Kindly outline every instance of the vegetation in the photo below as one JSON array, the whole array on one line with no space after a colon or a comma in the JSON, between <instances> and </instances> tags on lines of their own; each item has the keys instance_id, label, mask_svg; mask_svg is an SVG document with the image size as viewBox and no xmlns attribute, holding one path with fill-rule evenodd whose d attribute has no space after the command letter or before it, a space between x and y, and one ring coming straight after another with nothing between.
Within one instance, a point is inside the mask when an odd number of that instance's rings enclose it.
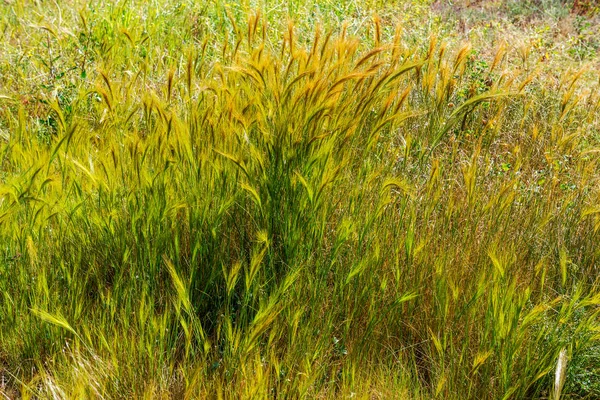
<instances>
[{"instance_id":1,"label":"vegetation","mask_svg":"<svg viewBox=\"0 0 600 400\"><path fill-rule=\"evenodd\" d=\"M0 392L7 398L454 398L458 399L593 398L600 396L600 294L598 278L600 227L600 96L594 31L598 25L591 6L579 17L562 2L506 2L492 25L480 15L490 10L437 2L331 2L323 0L239 2L35 2L16 0L0 4L0 267ZM562 38L550 33L566 20L571 28ZM542 6L556 10L525 26ZM520 42L508 42L500 32L519 33ZM440 12L453 18L441 23Z\"/></svg>"}]
</instances>

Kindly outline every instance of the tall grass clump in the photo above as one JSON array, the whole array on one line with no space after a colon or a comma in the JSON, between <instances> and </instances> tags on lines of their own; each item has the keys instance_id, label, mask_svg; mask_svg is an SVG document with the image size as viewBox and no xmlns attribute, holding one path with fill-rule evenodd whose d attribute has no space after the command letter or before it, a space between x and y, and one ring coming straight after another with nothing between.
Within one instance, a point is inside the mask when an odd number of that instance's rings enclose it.
<instances>
[{"instance_id":1,"label":"tall grass clump","mask_svg":"<svg viewBox=\"0 0 600 400\"><path fill-rule=\"evenodd\" d=\"M90 3L77 13L56 14L35 26L22 26L28 14L17 1L2 22L9 38L5 54L18 55L18 44L40 54L12 63L2 56L0 132L0 390L9 397L38 398L344 398L541 398L594 397L600 390L593 363L598 353L600 297L597 280L599 213L598 167L599 83L592 70L566 71L555 83L527 63L527 51L514 54L501 45L492 59L480 59L468 44L455 47L434 35L419 44L407 44L402 33L374 18L365 32L316 24L309 33L290 21L279 25L272 14L214 6L205 8L217 33L209 37L199 13L189 29L170 32L161 22L149 23L148 16L183 24L188 14L167 3L160 16L136 13L137 4L108 6Z\"/></svg>"}]
</instances>

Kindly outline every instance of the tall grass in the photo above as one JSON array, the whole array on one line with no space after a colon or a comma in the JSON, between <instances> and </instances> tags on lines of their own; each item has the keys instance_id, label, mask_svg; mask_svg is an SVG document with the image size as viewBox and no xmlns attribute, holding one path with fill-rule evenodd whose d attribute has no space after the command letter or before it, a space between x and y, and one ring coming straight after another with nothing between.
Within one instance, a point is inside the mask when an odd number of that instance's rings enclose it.
<instances>
[{"instance_id":1,"label":"tall grass","mask_svg":"<svg viewBox=\"0 0 600 400\"><path fill-rule=\"evenodd\" d=\"M425 44L407 44L402 33L374 17L357 33L316 24L309 33L293 22L277 25L273 15L214 5L198 14L183 12L187 5L161 4L160 15L137 14L134 5L86 5L77 15L54 9L53 17L23 29L24 3L14 2L2 22L10 38L2 66L0 160L0 372L4 394L26 398L128 397L219 398L545 398L570 395L595 396L600 386L579 387L568 368L597 349L600 295L597 284L598 200L598 81L586 70L563 75L555 87L528 65L527 51L507 55L503 46L491 60L480 59L467 45L454 48L433 34ZM167 25L205 18L221 33L210 38L203 23L169 33ZM9 62L19 43L37 54ZM559 387L554 385L558 359L567 367Z\"/></svg>"}]
</instances>

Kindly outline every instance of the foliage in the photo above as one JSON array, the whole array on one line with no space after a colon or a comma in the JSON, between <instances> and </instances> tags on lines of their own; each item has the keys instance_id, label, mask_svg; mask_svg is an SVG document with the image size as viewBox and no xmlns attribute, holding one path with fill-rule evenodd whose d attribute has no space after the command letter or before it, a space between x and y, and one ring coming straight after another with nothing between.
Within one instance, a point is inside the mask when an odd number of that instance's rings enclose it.
<instances>
[{"instance_id":1,"label":"foliage","mask_svg":"<svg viewBox=\"0 0 600 400\"><path fill-rule=\"evenodd\" d=\"M126 397L221 398L547 398L552 392L558 354L569 354L563 396L596 396L600 297L597 278L599 218L599 81L585 68L563 72L556 82L548 79L526 45L513 52L503 44L488 58L468 44L453 45L434 34L419 40L385 20L393 8L386 2L349 3L316 1L281 5L268 1L256 3L90 2L66 9L55 3L5 3L0 21L5 35L0 64L0 374L3 394L28 398ZM424 12L429 4L423 1L413 12ZM378 9L384 17L369 16Z\"/></svg>"}]
</instances>

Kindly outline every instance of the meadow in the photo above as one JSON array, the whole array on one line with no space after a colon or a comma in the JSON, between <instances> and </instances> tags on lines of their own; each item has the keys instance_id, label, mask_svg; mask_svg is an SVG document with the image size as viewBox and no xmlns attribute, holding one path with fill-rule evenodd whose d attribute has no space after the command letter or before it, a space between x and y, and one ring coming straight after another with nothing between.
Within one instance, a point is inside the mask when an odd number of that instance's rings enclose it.
<instances>
[{"instance_id":1,"label":"meadow","mask_svg":"<svg viewBox=\"0 0 600 400\"><path fill-rule=\"evenodd\" d=\"M0 3L0 381L0 394L7 399L151 398L430 399L592 399L600 397L600 39L598 11L593 2L548 0L506 1L404 1L250 0L203 2L163 0L77 1L5 0Z\"/></svg>"}]
</instances>

